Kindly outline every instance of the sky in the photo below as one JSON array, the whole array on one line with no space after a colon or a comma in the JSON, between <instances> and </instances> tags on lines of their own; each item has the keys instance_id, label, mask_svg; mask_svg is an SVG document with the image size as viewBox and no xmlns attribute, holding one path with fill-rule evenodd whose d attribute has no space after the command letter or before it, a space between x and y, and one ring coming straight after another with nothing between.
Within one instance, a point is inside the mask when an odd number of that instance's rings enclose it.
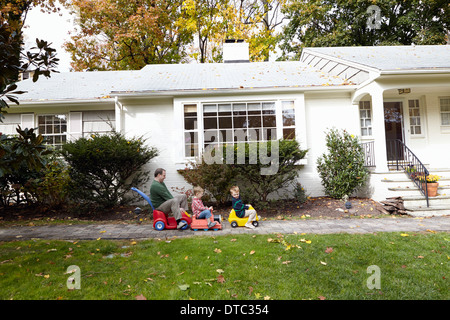
<instances>
[{"instance_id":1,"label":"sky","mask_svg":"<svg viewBox=\"0 0 450 320\"><path fill-rule=\"evenodd\" d=\"M61 13L42 13L39 8L34 8L29 11L26 20L26 27L24 30L24 36L25 48L28 49L36 44L34 39L38 38L53 43L52 47L57 50L57 56L60 60L57 68L59 72L66 72L70 71L70 56L62 47L63 43L71 38L70 37L69 32L74 30L74 19L67 9L61 7Z\"/></svg>"}]
</instances>

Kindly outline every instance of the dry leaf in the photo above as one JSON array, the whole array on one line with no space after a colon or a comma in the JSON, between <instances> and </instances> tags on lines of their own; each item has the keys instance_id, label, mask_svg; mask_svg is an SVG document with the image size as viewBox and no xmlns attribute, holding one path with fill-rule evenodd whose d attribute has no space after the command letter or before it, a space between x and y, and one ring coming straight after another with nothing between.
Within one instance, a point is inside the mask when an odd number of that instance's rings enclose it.
<instances>
[{"instance_id":1,"label":"dry leaf","mask_svg":"<svg viewBox=\"0 0 450 320\"><path fill-rule=\"evenodd\" d=\"M325 262L321 261L319 262L323 265L327 265L327 263Z\"/></svg>"},{"instance_id":2,"label":"dry leaf","mask_svg":"<svg viewBox=\"0 0 450 320\"><path fill-rule=\"evenodd\" d=\"M220 283L224 283L225 281L225 279L223 275L218 275L217 278L217 282Z\"/></svg>"},{"instance_id":3,"label":"dry leaf","mask_svg":"<svg viewBox=\"0 0 450 320\"><path fill-rule=\"evenodd\" d=\"M325 251L325 253L327 253L328 254L333 252L333 248L331 247L327 247Z\"/></svg>"},{"instance_id":4,"label":"dry leaf","mask_svg":"<svg viewBox=\"0 0 450 320\"><path fill-rule=\"evenodd\" d=\"M326 297L322 296L319 296L318 299L321 300L326 300Z\"/></svg>"},{"instance_id":5,"label":"dry leaf","mask_svg":"<svg viewBox=\"0 0 450 320\"><path fill-rule=\"evenodd\" d=\"M250 255L253 255L255 252L255 250L251 250L253 251L250 251Z\"/></svg>"},{"instance_id":6,"label":"dry leaf","mask_svg":"<svg viewBox=\"0 0 450 320\"><path fill-rule=\"evenodd\" d=\"M135 296L136 301L137 300L147 300L147 298L141 294L137 296Z\"/></svg>"},{"instance_id":7,"label":"dry leaf","mask_svg":"<svg viewBox=\"0 0 450 320\"><path fill-rule=\"evenodd\" d=\"M286 265L292 262L293 261L284 261L281 263Z\"/></svg>"},{"instance_id":8,"label":"dry leaf","mask_svg":"<svg viewBox=\"0 0 450 320\"><path fill-rule=\"evenodd\" d=\"M215 248L214 251L216 253L220 253L223 251L221 249Z\"/></svg>"}]
</instances>

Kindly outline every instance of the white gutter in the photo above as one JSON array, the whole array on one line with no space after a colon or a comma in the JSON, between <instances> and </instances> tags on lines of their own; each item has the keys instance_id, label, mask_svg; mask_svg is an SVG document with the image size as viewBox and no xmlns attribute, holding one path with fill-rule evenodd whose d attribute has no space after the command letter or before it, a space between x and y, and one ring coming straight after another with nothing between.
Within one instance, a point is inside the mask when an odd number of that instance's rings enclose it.
<instances>
[{"instance_id":1,"label":"white gutter","mask_svg":"<svg viewBox=\"0 0 450 320\"><path fill-rule=\"evenodd\" d=\"M356 85L316 85L312 86L302 86L280 87L275 87L255 88L249 87L241 88L219 89L209 89L177 90L170 90L148 91L126 92L115 91L111 92L111 96L124 97L131 97L136 96L140 97L145 96L177 96L200 95L237 94L265 93L309 91L349 91L357 89L360 86Z\"/></svg>"}]
</instances>

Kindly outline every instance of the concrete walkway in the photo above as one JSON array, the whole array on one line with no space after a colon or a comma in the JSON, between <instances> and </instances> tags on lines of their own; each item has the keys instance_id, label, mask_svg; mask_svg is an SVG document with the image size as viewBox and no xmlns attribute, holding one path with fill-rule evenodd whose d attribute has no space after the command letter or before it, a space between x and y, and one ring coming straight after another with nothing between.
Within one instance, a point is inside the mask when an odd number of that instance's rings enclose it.
<instances>
[{"instance_id":1,"label":"concrete walkway","mask_svg":"<svg viewBox=\"0 0 450 320\"><path fill-rule=\"evenodd\" d=\"M386 232L417 232L430 230L450 232L450 216L439 216L441 217L423 218L402 217L398 218L389 217L376 219L352 219L300 220L288 221L276 220L260 221L260 226L252 230L242 227L232 228L227 220L223 222L223 229L218 231L167 230L159 231L155 230L152 225L124 224L86 224L39 226L31 226L0 228L0 241L39 239L80 240L113 239L137 239L181 237L188 236L213 236L233 234L239 234L304 233L326 234L333 233L363 233Z\"/></svg>"}]
</instances>

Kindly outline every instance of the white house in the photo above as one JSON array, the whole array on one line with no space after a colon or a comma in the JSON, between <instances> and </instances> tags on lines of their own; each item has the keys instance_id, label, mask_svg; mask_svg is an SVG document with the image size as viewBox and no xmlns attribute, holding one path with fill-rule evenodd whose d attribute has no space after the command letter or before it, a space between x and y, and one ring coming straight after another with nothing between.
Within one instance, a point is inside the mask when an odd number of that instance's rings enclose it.
<instances>
[{"instance_id":1,"label":"white house","mask_svg":"<svg viewBox=\"0 0 450 320\"><path fill-rule=\"evenodd\" d=\"M147 169L151 171L158 167L164 167L167 171L166 183L171 187L186 185L182 177L175 170L185 168L186 162L202 152L212 141L211 135L223 134L223 141L235 140L232 133L239 129L252 129L261 134L257 139L270 139L296 136L302 147L309 150L299 179L311 196L322 196L323 190L316 169L316 160L325 150L325 131L329 128L343 128L360 138L367 148L371 175L370 185L364 193L376 200L382 200L391 195L400 195L410 200L409 206L420 214L427 210L435 214L449 214L450 188L445 181L450 175L450 46L401 46L304 48L300 61L249 63L246 44L226 43L224 47L225 63L194 64L149 65L138 71L113 71L53 74L50 79L43 78L33 84L30 79L20 82L19 89L28 92L20 96L20 106L10 108L0 132L13 133L16 126L39 128L39 132L49 137L54 145L92 133L109 131L112 126L130 136L145 136L149 144L160 149L160 156L152 160ZM406 174L389 169L397 169L396 145L390 144L393 139L401 141L434 174L442 174L440 196L430 200L430 208L426 208L424 197L419 193L413 193L414 185L406 180ZM233 62L233 46L239 46L239 56ZM407 151L402 151L399 155L407 160ZM139 186L147 192L149 186Z\"/></svg>"}]
</instances>

